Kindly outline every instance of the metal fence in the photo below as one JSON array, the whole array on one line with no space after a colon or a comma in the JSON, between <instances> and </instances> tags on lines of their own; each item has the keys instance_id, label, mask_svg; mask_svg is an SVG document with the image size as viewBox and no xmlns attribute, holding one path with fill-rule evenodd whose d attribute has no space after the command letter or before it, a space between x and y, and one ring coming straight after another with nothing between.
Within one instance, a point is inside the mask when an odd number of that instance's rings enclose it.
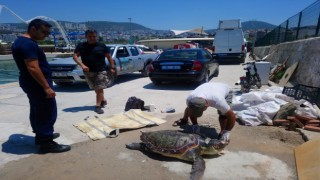
<instances>
[{"instance_id":1,"label":"metal fence","mask_svg":"<svg viewBox=\"0 0 320 180\"><path fill-rule=\"evenodd\" d=\"M320 36L319 27L320 29L320 0L318 0L306 8L302 11L288 19L263 37L255 42L255 46L266 46L291 41L310 38Z\"/></svg>"}]
</instances>

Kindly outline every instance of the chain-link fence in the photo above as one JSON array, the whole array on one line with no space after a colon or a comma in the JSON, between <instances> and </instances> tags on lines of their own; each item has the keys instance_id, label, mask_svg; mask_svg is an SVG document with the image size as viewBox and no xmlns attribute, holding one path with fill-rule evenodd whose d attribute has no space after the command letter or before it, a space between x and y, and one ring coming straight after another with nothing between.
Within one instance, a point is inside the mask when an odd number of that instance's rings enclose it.
<instances>
[{"instance_id":1,"label":"chain-link fence","mask_svg":"<svg viewBox=\"0 0 320 180\"><path fill-rule=\"evenodd\" d=\"M306 39L308 38L320 36L319 30L320 26L320 0L319 0L314 3L299 13L295 15L288 19L263 37L255 42L255 46L266 46L291 41L302 39Z\"/></svg>"}]
</instances>

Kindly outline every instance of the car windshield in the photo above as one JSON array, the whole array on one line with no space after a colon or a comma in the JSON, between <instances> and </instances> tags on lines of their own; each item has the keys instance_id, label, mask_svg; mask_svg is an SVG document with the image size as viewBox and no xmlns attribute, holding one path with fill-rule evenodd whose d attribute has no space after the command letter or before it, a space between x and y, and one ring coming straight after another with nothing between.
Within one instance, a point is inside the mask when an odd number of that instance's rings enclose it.
<instances>
[{"instance_id":1,"label":"car windshield","mask_svg":"<svg viewBox=\"0 0 320 180\"><path fill-rule=\"evenodd\" d=\"M166 51L164 52L160 55L159 60L165 60L163 59L170 60L175 60L180 59L178 60L183 60L198 59L198 51Z\"/></svg>"},{"instance_id":2,"label":"car windshield","mask_svg":"<svg viewBox=\"0 0 320 180\"><path fill-rule=\"evenodd\" d=\"M152 51L154 50L148 47L139 47L141 50L146 51Z\"/></svg>"},{"instance_id":3,"label":"car windshield","mask_svg":"<svg viewBox=\"0 0 320 180\"><path fill-rule=\"evenodd\" d=\"M109 49L109 54L112 55L113 55L114 49L115 51L115 46L107 46L108 51Z\"/></svg>"}]
</instances>

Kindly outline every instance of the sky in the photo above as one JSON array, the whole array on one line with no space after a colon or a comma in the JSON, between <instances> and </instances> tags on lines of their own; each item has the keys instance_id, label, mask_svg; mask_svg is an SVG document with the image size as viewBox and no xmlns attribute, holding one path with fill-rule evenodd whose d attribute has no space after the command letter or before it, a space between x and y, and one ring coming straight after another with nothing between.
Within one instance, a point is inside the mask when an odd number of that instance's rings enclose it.
<instances>
[{"instance_id":1,"label":"sky","mask_svg":"<svg viewBox=\"0 0 320 180\"><path fill-rule=\"evenodd\" d=\"M16 14L26 21L38 16L45 16L56 20L76 22L99 21L122 22L130 22L129 18L131 18L131 22L156 30L185 30L203 27L203 29L213 29L217 28L219 20L239 19L243 22L251 20L263 21L275 25L279 25L287 19L295 15L316 1L317 0L76 0L0 0L0 5L4 6L12 10ZM5 7L0 10L0 23L13 23L22 22L18 18L10 13Z\"/></svg>"}]
</instances>

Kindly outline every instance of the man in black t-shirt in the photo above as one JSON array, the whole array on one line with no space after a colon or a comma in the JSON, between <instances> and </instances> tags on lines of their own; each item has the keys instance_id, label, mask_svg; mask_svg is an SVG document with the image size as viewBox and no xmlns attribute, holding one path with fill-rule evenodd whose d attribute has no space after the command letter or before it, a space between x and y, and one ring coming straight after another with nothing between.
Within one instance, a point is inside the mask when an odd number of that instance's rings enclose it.
<instances>
[{"instance_id":1,"label":"man in black t-shirt","mask_svg":"<svg viewBox=\"0 0 320 180\"><path fill-rule=\"evenodd\" d=\"M87 41L79 44L76 48L74 52L73 58L76 63L81 66L84 72L85 77L90 88L95 90L96 96L96 101L95 112L99 114L105 113L102 109L107 103L107 102L104 96L104 89L107 88L107 77L105 57L108 59L111 73L115 73L115 67L114 62L107 48L104 44L97 42L97 32L94 30L86 30L85 35ZM80 61L79 56L82 56Z\"/></svg>"}]
</instances>

